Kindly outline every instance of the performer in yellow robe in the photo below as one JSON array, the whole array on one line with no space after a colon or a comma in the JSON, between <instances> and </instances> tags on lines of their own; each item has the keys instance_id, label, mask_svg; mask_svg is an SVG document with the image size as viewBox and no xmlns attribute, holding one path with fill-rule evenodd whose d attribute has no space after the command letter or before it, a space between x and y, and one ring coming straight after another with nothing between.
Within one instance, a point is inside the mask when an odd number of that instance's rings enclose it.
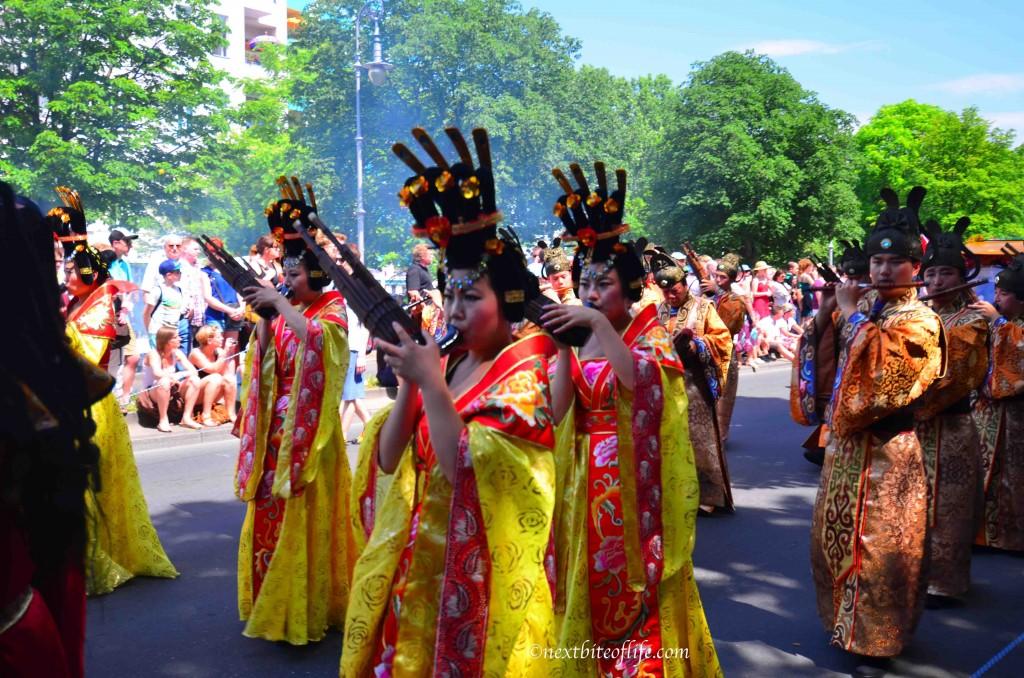
<instances>
[{"instance_id":1,"label":"performer in yellow robe","mask_svg":"<svg viewBox=\"0 0 1024 678\"><path fill-rule=\"evenodd\" d=\"M417 345L402 331L398 345L377 341L401 382L396 402L384 421L376 418L364 435L356 486L364 548L356 565L340 663L340 676L550 676L554 666L539 649L553 647L555 638L549 565L552 554L551 523L555 497L554 438L547 373L551 341L542 332L514 341L511 324L523 318L527 289L538 290L515 237L495 227L501 217L495 205L486 132L474 130L479 167L468 165L469 150L459 131L448 129L462 158L447 169L422 167L403 146L401 156L417 174L408 181L402 195L417 221L414 234L427 236L442 249L438 286L444 293L446 318L462 335L459 351L440 360L437 344ZM416 130L420 144L437 151L424 131ZM392 476L382 497L379 475ZM457 179L465 189L445 195Z\"/></svg>"},{"instance_id":2,"label":"performer in yellow robe","mask_svg":"<svg viewBox=\"0 0 1024 678\"><path fill-rule=\"evenodd\" d=\"M178 573L168 558L153 527L137 470L127 426L115 396L111 393L92 406L91 413L97 428L93 440L99 450L100 490L86 493L86 505L90 515L86 567L86 591L90 596L108 593L135 576L176 577ZM108 280L107 266L99 252L87 245L86 224L77 192L62 188L57 190L65 204L50 211L46 219L64 248L68 259L65 265L66 285L72 300L68 307L66 331L72 348L94 365L107 370L112 344L117 338L118 315L115 306L117 295L127 290L123 284Z\"/></svg>"},{"instance_id":3,"label":"performer in yellow robe","mask_svg":"<svg viewBox=\"0 0 1024 678\"><path fill-rule=\"evenodd\" d=\"M717 509L732 511L734 507L724 449L718 427L716 405L720 397L723 377L728 373L732 349L732 336L718 315L713 301L691 294L686 285L685 274L672 258L657 252L652 257L652 267L656 281L664 292L665 301L659 309L659 317L666 328L686 369L685 381L688 404L689 431L700 485L700 506L702 511L709 513Z\"/></svg>"},{"instance_id":4,"label":"performer in yellow robe","mask_svg":"<svg viewBox=\"0 0 1024 678\"><path fill-rule=\"evenodd\" d=\"M981 301L973 306L991 322L991 341L989 367L975 414L981 436L984 482L984 503L982 523L976 543L1000 549L1024 552L1024 425L1024 253L1016 253L1009 266L996 278L995 306Z\"/></svg>"},{"instance_id":5,"label":"performer in yellow robe","mask_svg":"<svg viewBox=\"0 0 1024 678\"><path fill-rule=\"evenodd\" d=\"M656 304L647 304L631 319L629 306L641 297L645 273L636 244L618 240L629 227L622 223L626 171L616 171L617 189L609 194L602 163L594 163L598 186L591 192L579 166L570 166L579 188L574 191L560 171L555 173L565 192L554 209L566 227L567 237L581 244L581 307L558 306L545 311L545 329L555 332L574 327L590 327L592 336L579 352L560 346L552 387L556 420L560 421L558 464L560 494L555 528L559 625L558 648L569 650L562 676L625 676L640 675L719 676L721 671L694 577L692 555L700 490L688 431L687 399L682 366L666 330L658 321Z\"/></svg>"},{"instance_id":6,"label":"performer in yellow robe","mask_svg":"<svg viewBox=\"0 0 1024 678\"><path fill-rule=\"evenodd\" d=\"M977 267L969 276L964 255L963 233L971 221L965 217L958 221L953 231L945 232L932 220L925 225L929 240L922 264L923 275L933 308L942 320L947 344L947 366L944 376L934 382L918 402L915 411L916 433L922 447L929 484L929 553L928 583L929 605L944 604L934 596L959 597L967 593L970 582L971 547L980 515L981 501L981 464L978 432L972 413L970 397L982 384L988 367L988 324L983 316L969 305L978 299L970 289L951 290L978 274Z\"/></svg>"},{"instance_id":7,"label":"performer in yellow robe","mask_svg":"<svg viewBox=\"0 0 1024 678\"><path fill-rule=\"evenodd\" d=\"M872 283L897 286L868 293L850 280L828 295L818 315L819 326L829 322L837 305L837 335L841 348L835 387L828 415L830 434L812 519L811 560L819 614L833 644L865 657L882 658L898 655L911 637L923 606L925 591L928 481L910 407L940 374L942 359L942 324L937 315L918 300L916 290L909 285L918 271L921 252L917 211L925 190L918 187L911 192L907 207L901 209L894 193L886 188L882 193L889 208L882 213L866 245Z\"/></svg>"},{"instance_id":8,"label":"performer in yellow robe","mask_svg":"<svg viewBox=\"0 0 1024 678\"><path fill-rule=\"evenodd\" d=\"M269 285L245 290L246 302L256 310L274 310L278 314L271 322L261 318L248 347L238 428L240 446L235 478L235 493L248 506L239 542L238 573L238 605L246 636L301 645L322 639L329 627L340 628L344 622L355 550L348 511L351 475L343 434L337 414L348 361L347 324L343 300L339 292L321 292L330 280L293 229L292 209L306 214L311 207L292 192L269 210L270 229L285 242L285 276L293 297L290 301Z\"/></svg>"}]
</instances>

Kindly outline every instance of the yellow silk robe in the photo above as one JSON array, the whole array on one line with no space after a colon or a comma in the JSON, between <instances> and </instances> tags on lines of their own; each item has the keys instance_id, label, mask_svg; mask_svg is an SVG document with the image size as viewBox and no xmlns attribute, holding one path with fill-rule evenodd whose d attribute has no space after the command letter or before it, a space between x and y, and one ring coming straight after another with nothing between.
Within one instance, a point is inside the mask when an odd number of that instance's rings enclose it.
<instances>
[{"instance_id":1,"label":"yellow silk robe","mask_svg":"<svg viewBox=\"0 0 1024 678\"><path fill-rule=\"evenodd\" d=\"M240 449L235 479L235 492L248 506L240 538L238 565L238 605L246 636L299 645L322 639L329 627L341 627L344 621L355 549L350 528L349 499L351 476L343 435L337 413L349 357L343 301L337 292L327 292L303 312L307 320L307 338L300 341L279 315L272 324L273 336L262 356L255 332L247 354L239 425Z\"/></svg>"},{"instance_id":2,"label":"yellow silk robe","mask_svg":"<svg viewBox=\"0 0 1024 678\"><path fill-rule=\"evenodd\" d=\"M115 396L111 393L92 406L91 413L97 429L93 441L99 449L100 492L86 494L86 504L89 512L86 574L87 594L92 595L107 593L135 576L176 577L178 573L168 558L153 527L139 477L126 424ZM71 347L93 364L105 370L108 364L111 343L115 337L115 317L114 299L118 292L116 285L106 283L92 293L88 299L69 316L66 329Z\"/></svg>"},{"instance_id":3,"label":"yellow silk robe","mask_svg":"<svg viewBox=\"0 0 1024 678\"><path fill-rule=\"evenodd\" d=\"M981 468L980 443L969 400L971 393L981 386L987 370L988 323L979 313L966 307L976 299L972 293L964 293L948 306L934 308L942 320L947 340L948 361L945 375L934 382L916 404L916 433L921 444L930 486L928 593L947 596L962 596L969 588L971 550L981 506Z\"/></svg>"},{"instance_id":4,"label":"yellow silk robe","mask_svg":"<svg viewBox=\"0 0 1024 678\"><path fill-rule=\"evenodd\" d=\"M839 317L838 340L842 346L835 388L829 410L830 434L812 519L811 558L819 615L834 644L853 653L881 657L899 655L915 627L924 603L928 484L921 447L913 430L913 417L906 412L939 375L942 362L942 323L936 314L916 299L916 289L887 304L872 291L861 301L861 310L846 321Z\"/></svg>"},{"instance_id":5,"label":"yellow silk robe","mask_svg":"<svg viewBox=\"0 0 1024 678\"><path fill-rule=\"evenodd\" d=\"M554 440L546 361L554 346L544 334L535 334L512 343L499 354L483 377L456 397L455 407L467 425L459 446L455 483L449 483L436 461L422 404L413 438L388 483L381 484L376 452L382 418L375 418L364 435L354 489L359 515L353 519L365 546L356 565L339 670L340 676L418 676L451 675L454 666L461 676L549 676L552 666L533 649L553 646L554 625L548 564L552 556L551 523L555 497Z\"/></svg>"},{"instance_id":6,"label":"yellow silk robe","mask_svg":"<svg viewBox=\"0 0 1024 678\"><path fill-rule=\"evenodd\" d=\"M732 336L718 314L714 304L711 300L691 294L673 316L666 303L661 306L659 314L674 342L684 328L693 332L689 350L693 360L682 356L687 372L685 381L688 403L689 432L700 486L700 504L730 510L734 507L727 465L717 420L716 405L721 395L722 381L728 373L733 350Z\"/></svg>"},{"instance_id":7,"label":"yellow silk robe","mask_svg":"<svg viewBox=\"0 0 1024 678\"><path fill-rule=\"evenodd\" d=\"M559 426L558 460L559 502L556 514L557 611L560 617L557 648L569 651L601 644L622 649L638 635L652 652L655 644L671 654L661 658L640 656L637 642L612 663L592 655L566 658L558 675L592 677L604 669L620 675L636 670L662 670L666 676L720 676L721 671L693 573L692 555L700 490L688 433L687 400L681 365L665 328L658 322L656 305L645 306L622 335L634 356L635 392L622 388L606 360L574 360L572 371L576 392L574 405Z\"/></svg>"},{"instance_id":8,"label":"yellow silk robe","mask_svg":"<svg viewBox=\"0 0 1024 678\"><path fill-rule=\"evenodd\" d=\"M978 537L978 543L1001 549L1024 551L1024 317L1009 321L1000 317L992 326L991 337L990 368L978 404L976 415L981 438L984 480L984 505L983 522Z\"/></svg>"}]
</instances>

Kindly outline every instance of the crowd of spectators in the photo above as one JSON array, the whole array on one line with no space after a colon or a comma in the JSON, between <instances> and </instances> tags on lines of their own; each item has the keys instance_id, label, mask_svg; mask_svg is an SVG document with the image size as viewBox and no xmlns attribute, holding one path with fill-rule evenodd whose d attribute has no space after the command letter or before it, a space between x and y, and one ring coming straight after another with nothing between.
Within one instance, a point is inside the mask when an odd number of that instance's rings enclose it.
<instances>
[{"instance_id":1,"label":"crowd of spectators","mask_svg":"<svg viewBox=\"0 0 1024 678\"><path fill-rule=\"evenodd\" d=\"M809 259L788 262L785 266L771 266L764 260L756 261L753 268L746 264L741 265L736 281L732 283L730 291L744 300L748 316L741 333L734 338L742 365L750 367L756 371L757 367L776 360L794 361L798 340L802 333L801 322L816 313L819 306L822 287L825 283L814 262ZM713 280L718 261L705 255L700 257L700 263ZM686 270L691 270L683 253L674 251L671 256ZM692 294L701 294L699 280L691 275L690 290Z\"/></svg>"},{"instance_id":2,"label":"crowd of spectators","mask_svg":"<svg viewBox=\"0 0 1024 678\"><path fill-rule=\"evenodd\" d=\"M119 399L124 412L135 395L140 425L170 433L172 423L187 428L215 427L235 421L237 409L239 350L252 326L243 301L205 257L197 239L172 234L162 237L159 249L146 260L141 276L135 275L128 259L139 236L116 229L109 233L109 264L112 278L135 284L139 291L122 296L123 321L130 329L130 341L120 350ZM280 252L274 239L265 236L255 244L248 262L266 279L276 284L281 282ZM141 372L141 382L136 392L137 374Z\"/></svg>"},{"instance_id":3,"label":"crowd of spectators","mask_svg":"<svg viewBox=\"0 0 1024 678\"><path fill-rule=\"evenodd\" d=\"M132 317L130 341L121 349L119 382L122 407L126 408L132 395L136 395L140 424L169 432L173 423L189 429L218 426L236 419L240 346L244 347L255 320L233 288L203 256L197 240L172 234L162 237L159 250L149 257L139 280L127 262L138 236L115 228L109 235L108 257L112 278L137 284L141 292L126 296L121 308L126 320ZM730 291L744 299L748 317L740 334L734 338L742 365L754 368L775 360L794 361L802 320L816 313L823 282L813 261L804 259L773 268L765 260L742 266ZM406 301L426 332L438 338L445 330L441 301L431 270L433 251L419 243L413 250L406 276ZM349 312L350 364L343 395L342 423L346 432L354 417L365 423L368 415L363 405L365 364L373 340L355 316ZM283 282L281 250L273 237L264 234L252 246L245 261L265 280L277 286ZM713 279L718 261L703 255L699 262ZM387 369L378 364L377 376L382 386L391 386ZM541 267L543 250L530 251L531 265ZM672 256L688 271L688 263L683 254L675 251ZM698 277L691 276L690 291L701 294ZM133 394L140 366L142 376L138 394Z\"/></svg>"}]
</instances>

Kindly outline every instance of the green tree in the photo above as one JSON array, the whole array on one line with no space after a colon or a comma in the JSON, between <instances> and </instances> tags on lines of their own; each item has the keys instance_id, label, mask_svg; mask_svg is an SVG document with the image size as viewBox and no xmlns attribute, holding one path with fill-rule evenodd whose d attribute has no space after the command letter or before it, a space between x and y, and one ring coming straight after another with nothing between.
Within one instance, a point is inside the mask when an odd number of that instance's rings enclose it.
<instances>
[{"instance_id":1,"label":"green tree","mask_svg":"<svg viewBox=\"0 0 1024 678\"><path fill-rule=\"evenodd\" d=\"M962 215L971 216L972 224L968 233L982 237L1013 238L1024 236L1024 152L1012 149L1014 133L997 130L972 107L959 114L931 105L908 100L900 103L882 107L869 122L857 131L854 138L862 156L856 188L864 223L871 223L881 208L878 192L881 187L890 186L903 196L916 184L929 190L922 209L924 217L934 218L948 228Z\"/></svg>"},{"instance_id":2,"label":"green tree","mask_svg":"<svg viewBox=\"0 0 1024 678\"><path fill-rule=\"evenodd\" d=\"M242 251L268 230L263 208L280 195L274 181L279 175L298 176L303 183L312 182L318 197L328 194L335 182L329 166L317 163L307 147L295 138L298 114L288 103L294 99L293 91L315 76L305 68L308 52L270 44L261 51L260 60L264 73L261 77L241 80L235 83L243 98L241 105L224 112L230 124L227 130L218 134L198 153L189 165L176 172L167 187L169 197L167 211L170 220L191 232L222 236L233 251Z\"/></svg>"},{"instance_id":3,"label":"green tree","mask_svg":"<svg viewBox=\"0 0 1024 678\"><path fill-rule=\"evenodd\" d=\"M411 216L398 205L396 193L410 172L389 151L395 141L411 142L410 129L419 124L437 137L448 124L464 129L485 126L491 135L499 202L507 223L515 226L525 240L556 227L549 210L557 191L549 170L562 159L558 94L571 86L579 43L563 35L550 15L503 0L400 0L388 3L383 25L385 56L396 66L385 86L373 87L364 80L362 94L368 251L378 255L391 251L409 253ZM303 112L300 139L311 147L316 158L330 165L339 182L324 202L326 215L343 231L354 235L355 176L354 157L354 78L350 57L354 40L352 19L362 2L319 0L309 6L295 45L310 52L309 68L319 76L297 93L296 106ZM368 30L363 30L364 57L369 54ZM448 149L447 139L437 139L441 148Z\"/></svg>"},{"instance_id":4,"label":"green tree","mask_svg":"<svg viewBox=\"0 0 1024 678\"><path fill-rule=\"evenodd\" d=\"M222 75L211 65L208 54L224 43L224 28L205 0L82 0L72 3L61 0L4 0L0 13L0 172L21 190L51 203L55 184L69 184L81 192L90 215L101 215L118 224L158 214L172 200L186 199L189 195L168 190L169 176L193 161L206 142L227 128L221 112L227 99L219 85Z\"/></svg>"},{"instance_id":5,"label":"green tree","mask_svg":"<svg viewBox=\"0 0 1024 678\"><path fill-rule=\"evenodd\" d=\"M651 220L659 237L670 246L688 237L712 254L738 248L746 258L765 257L777 259L794 256L812 249L821 252L828 240L857 230L858 206L853 190L852 116L826 106L782 68L765 56L728 52L697 65L682 89L674 113L675 123L666 134L654 188Z\"/></svg>"}]
</instances>

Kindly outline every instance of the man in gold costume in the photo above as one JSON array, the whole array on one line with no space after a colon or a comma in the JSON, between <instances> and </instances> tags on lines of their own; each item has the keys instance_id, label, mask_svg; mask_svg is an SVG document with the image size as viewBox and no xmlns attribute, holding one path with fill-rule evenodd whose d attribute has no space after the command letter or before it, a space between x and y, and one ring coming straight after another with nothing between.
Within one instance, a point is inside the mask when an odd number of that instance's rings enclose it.
<instances>
[{"instance_id":1,"label":"man in gold costume","mask_svg":"<svg viewBox=\"0 0 1024 678\"><path fill-rule=\"evenodd\" d=\"M867 290L848 280L827 296L817 320L819 330L834 321L840 349L835 387L826 417L830 431L812 522L811 561L820 617L834 645L865 657L864 675L876 675L884 670L884 659L901 653L914 630L924 602L928 505L928 481L911 408L940 374L942 362L942 322L934 312L918 300L913 280L919 271L922 255L917 212L926 191L918 186L909 193L908 206L901 209L896 194L888 188L881 191L887 207L880 215L864 249L870 260L871 282L879 289Z\"/></svg>"}]
</instances>

